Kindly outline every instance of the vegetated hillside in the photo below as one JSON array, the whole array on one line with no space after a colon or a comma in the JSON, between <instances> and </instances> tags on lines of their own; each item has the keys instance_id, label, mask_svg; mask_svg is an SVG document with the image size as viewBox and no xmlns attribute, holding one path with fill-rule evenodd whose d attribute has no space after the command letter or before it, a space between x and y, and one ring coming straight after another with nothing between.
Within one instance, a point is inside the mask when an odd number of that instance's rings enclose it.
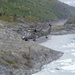
<instances>
[{"instance_id":1,"label":"vegetated hillside","mask_svg":"<svg viewBox=\"0 0 75 75\"><path fill-rule=\"evenodd\" d=\"M75 12L74 14L75 10L75 8L66 4L62 3L57 0L0 0L0 19L7 20L7 21L11 21L15 20L16 17L23 17L26 21L30 21L28 20L33 21L45 21L49 20L58 19L68 18L74 16L75 16ZM10 15L12 16L9 16Z\"/></svg>"}]
</instances>

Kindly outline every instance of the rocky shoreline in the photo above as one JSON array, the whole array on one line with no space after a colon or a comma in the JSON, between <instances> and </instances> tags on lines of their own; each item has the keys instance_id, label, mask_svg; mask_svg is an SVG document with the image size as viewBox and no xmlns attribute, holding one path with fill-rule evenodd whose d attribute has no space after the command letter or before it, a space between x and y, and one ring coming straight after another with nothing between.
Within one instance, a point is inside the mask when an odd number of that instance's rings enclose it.
<instances>
[{"instance_id":1,"label":"rocky shoreline","mask_svg":"<svg viewBox=\"0 0 75 75\"><path fill-rule=\"evenodd\" d=\"M40 71L41 67L46 64L51 62L60 58L63 54L62 52L55 51L51 49L41 46L32 41L26 41L22 40L21 35L14 31L12 30L15 28L17 28L17 25L13 25L10 23L11 24L5 23L2 21L0 23L0 75L24 75L25 73L30 74ZM18 28L20 26L19 24Z\"/></svg>"},{"instance_id":2,"label":"rocky shoreline","mask_svg":"<svg viewBox=\"0 0 75 75\"><path fill-rule=\"evenodd\" d=\"M30 74L35 73L39 71L40 71L42 66L56 60L60 58L63 54L62 52L55 51L51 49L41 46L32 41L26 41L22 40L21 36L22 33L23 35L23 31L25 27L30 27L27 24L23 23L9 23L2 21L0 21L0 75L24 75L25 73ZM69 24L67 25L68 24L61 26L63 25L60 25L52 26L52 29L50 35L61 35L71 33L73 33L71 34L75 33L75 24ZM18 34L17 31L20 27L20 32L21 34Z\"/></svg>"}]
</instances>

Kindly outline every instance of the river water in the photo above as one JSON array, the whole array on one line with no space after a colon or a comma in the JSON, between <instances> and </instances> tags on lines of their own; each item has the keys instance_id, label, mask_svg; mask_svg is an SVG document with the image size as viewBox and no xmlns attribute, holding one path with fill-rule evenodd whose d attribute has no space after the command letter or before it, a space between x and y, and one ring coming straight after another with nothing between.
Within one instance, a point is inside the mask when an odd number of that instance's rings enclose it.
<instances>
[{"instance_id":1,"label":"river water","mask_svg":"<svg viewBox=\"0 0 75 75\"><path fill-rule=\"evenodd\" d=\"M33 74L31 75L75 75L75 34L70 34L66 35L59 35L47 36L49 37L48 41L41 43L39 44L41 45L52 49L58 51L64 52L64 55L59 59L55 61L54 61L51 63L43 66L40 72Z\"/></svg>"}]
</instances>

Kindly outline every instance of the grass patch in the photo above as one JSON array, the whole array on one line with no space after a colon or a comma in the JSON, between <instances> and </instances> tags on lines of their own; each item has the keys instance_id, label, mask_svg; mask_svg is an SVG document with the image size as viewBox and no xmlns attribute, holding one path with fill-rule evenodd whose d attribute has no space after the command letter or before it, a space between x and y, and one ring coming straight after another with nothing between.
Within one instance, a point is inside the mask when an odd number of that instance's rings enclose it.
<instances>
[{"instance_id":1,"label":"grass patch","mask_svg":"<svg viewBox=\"0 0 75 75\"><path fill-rule=\"evenodd\" d=\"M21 56L27 60L31 60L32 59L30 55L28 54L24 54Z\"/></svg>"},{"instance_id":2,"label":"grass patch","mask_svg":"<svg viewBox=\"0 0 75 75\"><path fill-rule=\"evenodd\" d=\"M24 63L24 65L26 65L28 67L32 68L32 65L29 63Z\"/></svg>"},{"instance_id":3,"label":"grass patch","mask_svg":"<svg viewBox=\"0 0 75 75\"><path fill-rule=\"evenodd\" d=\"M18 62L16 59L12 60L5 59L4 57L1 57L4 61L10 64L17 64Z\"/></svg>"}]
</instances>

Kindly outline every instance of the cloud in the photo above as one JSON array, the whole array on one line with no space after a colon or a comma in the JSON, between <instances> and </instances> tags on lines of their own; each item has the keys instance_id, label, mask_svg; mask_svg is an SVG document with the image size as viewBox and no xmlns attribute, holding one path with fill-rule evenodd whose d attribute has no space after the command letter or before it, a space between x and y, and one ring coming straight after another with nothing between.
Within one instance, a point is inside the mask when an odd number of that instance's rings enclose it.
<instances>
[{"instance_id":1,"label":"cloud","mask_svg":"<svg viewBox=\"0 0 75 75\"><path fill-rule=\"evenodd\" d=\"M67 2L63 2L70 5L71 4L73 3L70 1L65 1Z\"/></svg>"},{"instance_id":2,"label":"cloud","mask_svg":"<svg viewBox=\"0 0 75 75\"><path fill-rule=\"evenodd\" d=\"M75 1L73 0L58 0L65 3L69 5L75 6Z\"/></svg>"},{"instance_id":3,"label":"cloud","mask_svg":"<svg viewBox=\"0 0 75 75\"><path fill-rule=\"evenodd\" d=\"M65 3L70 5L75 4L75 1L65 1Z\"/></svg>"}]
</instances>

